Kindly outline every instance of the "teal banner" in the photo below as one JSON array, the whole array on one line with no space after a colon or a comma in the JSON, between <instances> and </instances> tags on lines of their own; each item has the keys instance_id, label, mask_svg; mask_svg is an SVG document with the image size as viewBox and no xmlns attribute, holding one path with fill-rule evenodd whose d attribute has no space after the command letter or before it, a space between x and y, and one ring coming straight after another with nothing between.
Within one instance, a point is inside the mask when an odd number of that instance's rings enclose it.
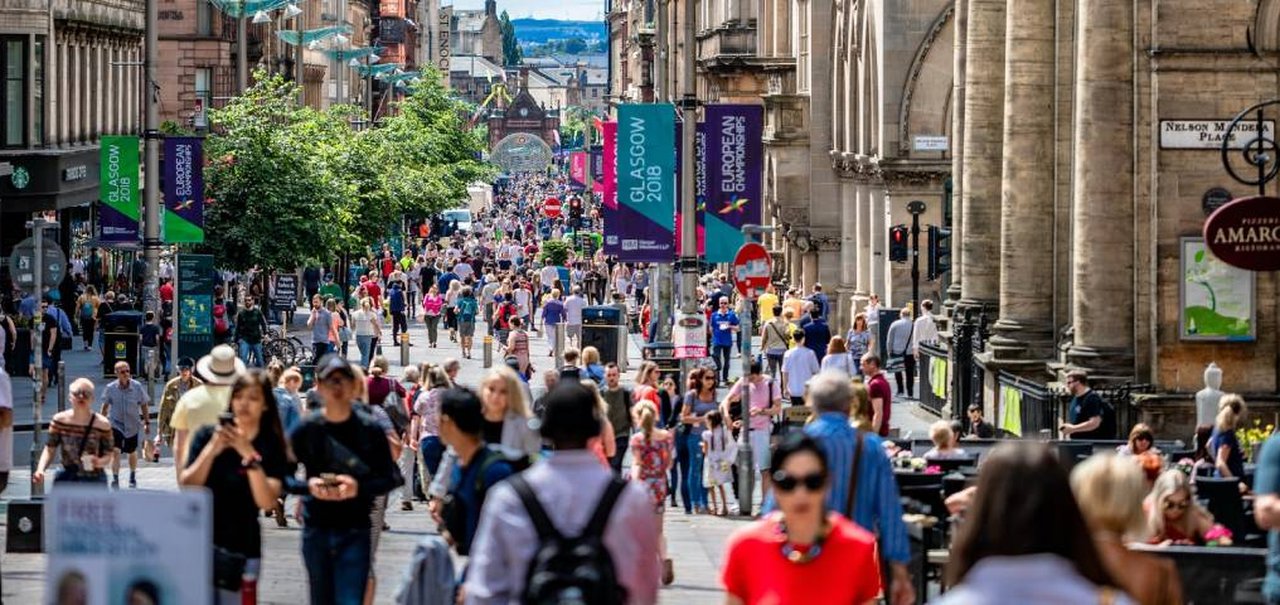
<instances>
[{"instance_id":1,"label":"teal banner","mask_svg":"<svg viewBox=\"0 0 1280 605\"><path fill-rule=\"evenodd\" d=\"M606 241L616 237L619 260L626 262L670 262L675 254L676 145L675 136L675 110L672 104L622 104L618 111L617 157L617 196L619 220L614 222L614 233L606 226Z\"/></svg>"},{"instance_id":2,"label":"teal banner","mask_svg":"<svg viewBox=\"0 0 1280 605\"><path fill-rule=\"evenodd\" d=\"M219 278L215 270L213 255L179 254L176 262L177 288L176 298L178 318L177 322L178 356L197 359L209 353L214 345L214 323L213 310L214 290ZM228 323L233 318L227 317Z\"/></svg>"}]
</instances>

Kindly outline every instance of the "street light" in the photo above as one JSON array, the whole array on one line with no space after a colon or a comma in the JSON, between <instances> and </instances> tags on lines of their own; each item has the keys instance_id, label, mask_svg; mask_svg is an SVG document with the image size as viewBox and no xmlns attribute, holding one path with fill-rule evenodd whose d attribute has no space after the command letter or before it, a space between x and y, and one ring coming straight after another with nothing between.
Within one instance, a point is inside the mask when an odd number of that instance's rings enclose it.
<instances>
[{"instance_id":1,"label":"street light","mask_svg":"<svg viewBox=\"0 0 1280 605\"><path fill-rule=\"evenodd\" d=\"M745 395L746 401L743 405L744 415L738 439L738 497L740 514L750 516L752 509L752 497L755 479L754 460L749 438L750 426L749 414L750 406L750 392ZM743 312L740 324L746 327L747 333L741 336L742 375L744 379L750 374L751 362L752 316L751 307L754 297L748 293L743 305ZM754 236L774 232L774 226L744 224L740 230L750 243L757 243ZM772 391L772 384L767 384L766 388Z\"/></svg>"}]
</instances>

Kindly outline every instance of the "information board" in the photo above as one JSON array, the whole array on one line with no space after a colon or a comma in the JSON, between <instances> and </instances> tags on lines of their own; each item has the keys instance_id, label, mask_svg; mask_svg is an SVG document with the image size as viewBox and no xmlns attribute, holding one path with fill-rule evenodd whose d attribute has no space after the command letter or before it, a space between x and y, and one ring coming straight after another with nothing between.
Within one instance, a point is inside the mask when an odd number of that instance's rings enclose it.
<instances>
[{"instance_id":1,"label":"information board","mask_svg":"<svg viewBox=\"0 0 1280 605\"><path fill-rule=\"evenodd\" d=\"M213 264L213 255L179 254L177 262L177 322L178 356L196 359L209 353L214 345L213 322L213 309L214 289L217 284L217 276Z\"/></svg>"}]
</instances>

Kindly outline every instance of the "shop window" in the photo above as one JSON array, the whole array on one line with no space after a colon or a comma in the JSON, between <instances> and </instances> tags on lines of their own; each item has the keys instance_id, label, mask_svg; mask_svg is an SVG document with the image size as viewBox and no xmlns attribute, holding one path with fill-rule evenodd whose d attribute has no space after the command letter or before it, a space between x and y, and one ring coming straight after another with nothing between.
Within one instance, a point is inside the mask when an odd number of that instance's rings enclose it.
<instances>
[{"instance_id":1,"label":"shop window","mask_svg":"<svg viewBox=\"0 0 1280 605\"><path fill-rule=\"evenodd\" d=\"M21 147L26 145L26 109L28 100L26 96L27 59L25 37L0 37L0 62L3 66L4 74L4 82L0 92L0 104L3 108L3 134L2 138L4 147Z\"/></svg>"}]
</instances>

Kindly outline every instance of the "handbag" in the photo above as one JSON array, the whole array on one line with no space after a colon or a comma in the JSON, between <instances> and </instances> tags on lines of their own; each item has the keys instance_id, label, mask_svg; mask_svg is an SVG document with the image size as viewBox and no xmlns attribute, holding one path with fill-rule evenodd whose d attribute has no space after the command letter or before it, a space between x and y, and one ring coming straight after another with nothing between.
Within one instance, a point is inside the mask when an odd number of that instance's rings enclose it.
<instances>
[{"instance_id":1,"label":"handbag","mask_svg":"<svg viewBox=\"0 0 1280 605\"><path fill-rule=\"evenodd\" d=\"M246 556L215 545L213 558L214 570L214 584L218 589L230 591L240 591L247 562Z\"/></svg>"},{"instance_id":2,"label":"handbag","mask_svg":"<svg viewBox=\"0 0 1280 605\"><path fill-rule=\"evenodd\" d=\"M56 473L54 479L55 483L95 483L104 479L103 470L99 469L91 471L84 470L81 464L87 442L92 430L93 417L85 428L76 456L74 464L67 464L67 460L63 460L63 468Z\"/></svg>"},{"instance_id":3,"label":"handbag","mask_svg":"<svg viewBox=\"0 0 1280 605\"><path fill-rule=\"evenodd\" d=\"M887 373L897 373L905 370L905 364L904 359L908 351L911 347L911 342L914 332L914 322L912 322L908 335L907 343L904 349L895 355L890 351L890 357L887 361L884 370Z\"/></svg>"}]
</instances>

